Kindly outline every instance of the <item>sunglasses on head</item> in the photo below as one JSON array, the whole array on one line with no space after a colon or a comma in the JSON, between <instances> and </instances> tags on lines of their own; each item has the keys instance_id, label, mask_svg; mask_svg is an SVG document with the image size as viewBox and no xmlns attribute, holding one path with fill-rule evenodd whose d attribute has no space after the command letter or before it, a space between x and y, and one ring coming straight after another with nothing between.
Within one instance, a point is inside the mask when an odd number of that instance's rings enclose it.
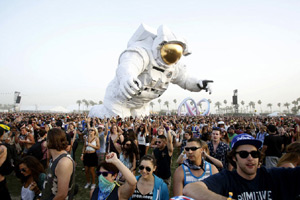
<instances>
[{"instance_id":1,"label":"sunglasses on head","mask_svg":"<svg viewBox=\"0 0 300 200\"><path fill-rule=\"evenodd\" d=\"M26 169L25 168L21 168L20 171L22 172L26 172Z\"/></svg>"},{"instance_id":2,"label":"sunglasses on head","mask_svg":"<svg viewBox=\"0 0 300 200\"><path fill-rule=\"evenodd\" d=\"M200 147L185 147L185 151L187 152L191 150L193 151L197 151L195 150L202 148Z\"/></svg>"},{"instance_id":3,"label":"sunglasses on head","mask_svg":"<svg viewBox=\"0 0 300 200\"><path fill-rule=\"evenodd\" d=\"M112 175L115 173L108 171L104 172L98 171L96 172L97 176L103 175L101 176L106 177L108 176L108 174L112 174Z\"/></svg>"},{"instance_id":4,"label":"sunglasses on head","mask_svg":"<svg viewBox=\"0 0 300 200\"><path fill-rule=\"evenodd\" d=\"M238 153L240 157L244 159L248 157L249 155L250 153L251 155L251 157L254 158L259 158L260 154L260 152L258 151L250 151L252 152L244 151L238 151L240 152L236 152L237 155Z\"/></svg>"},{"instance_id":5,"label":"sunglasses on head","mask_svg":"<svg viewBox=\"0 0 300 200\"><path fill-rule=\"evenodd\" d=\"M146 167L142 165L140 165L139 168L139 170L143 170L146 169L146 171L150 172L151 170L151 168L147 166Z\"/></svg>"}]
</instances>

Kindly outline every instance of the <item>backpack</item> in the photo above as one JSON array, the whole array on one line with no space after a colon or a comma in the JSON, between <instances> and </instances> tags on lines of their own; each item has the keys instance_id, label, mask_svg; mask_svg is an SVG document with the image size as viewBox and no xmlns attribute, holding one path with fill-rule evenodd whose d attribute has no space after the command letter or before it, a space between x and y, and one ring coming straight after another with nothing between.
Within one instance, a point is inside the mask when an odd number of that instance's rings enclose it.
<instances>
[{"instance_id":1,"label":"backpack","mask_svg":"<svg viewBox=\"0 0 300 200\"><path fill-rule=\"evenodd\" d=\"M27 155L29 155L33 156L39 160L40 161L41 161L46 150L42 151L42 143L47 140L43 140L38 142L36 142L33 146L32 145L29 149L27 153Z\"/></svg>"}]
</instances>

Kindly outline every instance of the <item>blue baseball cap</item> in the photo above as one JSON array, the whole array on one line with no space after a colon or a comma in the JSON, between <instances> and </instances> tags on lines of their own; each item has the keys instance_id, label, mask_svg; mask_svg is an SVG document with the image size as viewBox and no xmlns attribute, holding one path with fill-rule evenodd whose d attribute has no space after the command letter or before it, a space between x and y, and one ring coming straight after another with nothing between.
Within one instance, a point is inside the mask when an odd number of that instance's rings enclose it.
<instances>
[{"instance_id":1,"label":"blue baseball cap","mask_svg":"<svg viewBox=\"0 0 300 200\"><path fill-rule=\"evenodd\" d=\"M231 146L232 150L234 148L236 148L241 145L245 145L247 144L252 145L256 147L258 149L262 146L262 142L261 141L256 139L252 136L246 133L242 133L244 134L240 134L236 136L232 139Z\"/></svg>"}]
</instances>

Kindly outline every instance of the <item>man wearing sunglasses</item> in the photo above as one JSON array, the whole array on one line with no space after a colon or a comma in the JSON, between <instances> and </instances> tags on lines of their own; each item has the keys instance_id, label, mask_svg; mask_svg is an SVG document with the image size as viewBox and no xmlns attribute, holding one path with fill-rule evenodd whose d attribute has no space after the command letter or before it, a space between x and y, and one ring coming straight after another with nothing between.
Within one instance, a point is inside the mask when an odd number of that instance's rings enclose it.
<instances>
[{"instance_id":1,"label":"man wearing sunglasses","mask_svg":"<svg viewBox=\"0 0 300 200\"><path fill-rule=\"evenodd\" d=\"M187 141L185 148L184 148L188 159L186 159L182 165L177 168L174 174L173 187L173 194L174 196L178 196L182 195L182 191L184 186L190 183L197 182L202 180L208 177L213 174L218 173L218 171L216 167L207 162L202 159L202 154L203 150L201 146L201 140L196 138L192 138Z\"/></svg>"},{"instance_id":2,"label":"man wearing sunglasses","mask_svg":"<svg viewBox=\"0 0 300 200\"><path fill-rule=\"evenodd\" d=\"M168 187L169 188L171 184L171 159L173 152L172 136L171 135L170 130L168 130L167 137L164 135L159 135L156 142L157 147L153 150L153 154L156 159L157 165L156 173L155 174L159 177L164 180Z\"/></svg>"},{"instance_id":3,"label":"man wearing sunglasses","mask_svg":"<svg viewBox=\"0 0 300 200\"><path fill-rule=\"evenodd\" d=\"M261 155L259 149L263 143L250 135L244 133L233 138L232 143L232 150L227 157L237 170L231 171L225 170L206 179L200 182L188 184L183 190L183 194L198 200L207 199L222 199L226 200L230 193L233 192L233 199L237 199L241 200L246 199L253 199L258 200L262 199L266 200L270 199L287 200L295 200L300 194L300 167L294 168L277 168L267 169L264 167L259 168L259 162Z\"/></svg>"}]
</instances>

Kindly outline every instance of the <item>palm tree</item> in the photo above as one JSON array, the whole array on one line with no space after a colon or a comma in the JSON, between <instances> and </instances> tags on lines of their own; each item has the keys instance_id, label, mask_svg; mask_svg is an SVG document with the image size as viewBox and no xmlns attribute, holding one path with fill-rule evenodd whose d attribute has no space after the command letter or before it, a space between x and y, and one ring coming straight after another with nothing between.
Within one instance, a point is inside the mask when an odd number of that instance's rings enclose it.
<instances>
[{"instance_id":1,"label":"palm tree","mask_svg":"<svg viewBox=\"0 0 300 200\"><path fill-rule=\"evenodd\" d=\"M267 107L270 107L270 111L272 114L272 105L273 104L269 103L268 102Z\"/></svg>"},{"instance_id":2,"label":"palm tree","mask_svg":"<svg viewBox=\"0 0 300 200\"><path fill-rule=\"evenodd\" d=\"M80 112L80 106L82 102L81 100L77 100L76 103L77 103L79 107L78 108L78 112Z\"/></svg>"},{"instance_id":3,"label":"palm tree","mask_svg":"<svg viewBox=\"0 0 300 200\"><path fill-rule=\"evenodd\" d=\"M261 107L262 101L260 100L259 99L257 103L260 105L261 112L262 114L262 108Z\"/></svg>"},{"instance_id":4,"label":"palm tree","mask_svg":"<svg viewBox=\"0 0 300 200\"><path fill-rule=\"evenodd\" d=\"M242 99L241 104L243 106L243 110L244 108L245 103Z\"/></svg>"},{"instance_id":5,"label":"palm tree","mask_svg":"<svg viewBox=\"0 0 300 200\"><path fill-rule=\"evenodd\" d=\"M103 101L100 100L98 104L100 105L103 104Z\"/></svg>"},{"instance_id":6,"label":"palm tree","mask_svg":"<svg viewBox=\"0 0 300 200\"><path fill-rule=\"evenodd\" d=\"M227 100L225 100L222 102L226 105L224 106L225 108L225 113L227 113L227 109L226 104L227 104Z\"/></svg>"},{"instance_id":7,"label":"palm tree","mask_svg":"<svg viewBox=\"0 0 300 200\"><path fill-rule=\"evenodd\" d=\"M165 101L164 104L168 109L169 112L169 102L167 101Z\"/></svg>"},{"instance_id":8,"label":"palm tree","mask_svg":"<svg viewBox=\"0 0 300 200\"><path fill-rule=\"evenodd\" d=\"M160 106L160 112L161 110L161 99L158 99L158 102Z\"/></svg>"},{"instance_id":9,"label":"palm tree","mask_svg":"<svg viewBox=\"0 0 300 200\"><path fill-rule=\"evenodd\" d=\"M251 107L254 111L255 107L255 102L251 101L250 100L249 105L251 111Z\"/></svg>"},{"instance_id":10,"label":"palm tree","mask_svg":"<svg viewBox=\"0 0 300 200\"><path fill-rule=\"evenodd\" d=\"M278 108L279 107L281 113L281 103L277 103Z\"/></svg>"},{"instance_id":11,"label":"palm tree","mask_svg":"<svg viewBox=\"0 0 300 200\"><path fill-rule=\"evenodd\" d=\"M215 104L215 107L219 108L218 109L219 112L220 110L220 108L221 104L218 100Z\"/></svg>"},{"instance_id":12,"label":"palm tree","mask_svg":"<svg viewBox=\"0 0 300 200\"><path fill-rule=\"evenodd\" d=\"M177 100L175 98L173 101L175 105L175 111L177 108Z\"/></svg>"},{"instance_id":13,"label":"palm tree","mask_svg":"<svg viewBox=\"0 0 300 200\"><path fill-rule=\"evenodd\" d=\"M88 110L89 102L85 99L83 99L82 102L83 103L85 104L87 110Z\"/></svg>"},{"instance_id":14,"label":"palm tree","mask_svg":"<svg viewBox=\"0 0 300 200\"><path fill-rule=\"evenodd\" d=\"M296 100L291 102L293 103L291 104L294 104L295 108L298 104L298 101Z\"/></svg>"},{"instance_id":15,"label":"palm tree","mask_svg":"<svg viewBox=\"0 0 300 200\"><path fill-rule=\"evenodd\" d=\"M96 105L96 104L92 99L91 101L90 99L89 104L92 106Z\"/></svg>"},{"instance_id":16,"label":"palm tree","mask_svg":"<svg viewBox=\"0 0 300 200\"><path fill-rule=\"evenodd\" d=\"M151 100L150 105L152 108L152 113L153 111L153 106L155 105L154 102L152 102Z\"/></svg>"},{"instance_id":17,"label":"palm tree","mask_svg":"<svg viewBox=\"0 0 300 200\"><path fill-rule=\"evenodd\" d=\"M296 99L298 100L296 101L300 102L300 97Z\"/></svg>"},{"instance_id":18,"label":"palm tree","mask_svg":"<svg viewBox=\"0 0 300 200\"><path fill-rule=\"evenodd\" d=\"M291 110L293 114L297 114L298 110L297 106L294 106L294 108L293 106Z\"/></svg>"},{"instance_id":19,"label":"palm tree","mask_svg":"<svg viewBox=\"0 0 300 200\"><path fill-rule=\"evenodd\" d=\"M284 105L286 108L287 106L288 112L289 114L289 109L290 103L286 102Z\"/></svg>"}]
</instances>

